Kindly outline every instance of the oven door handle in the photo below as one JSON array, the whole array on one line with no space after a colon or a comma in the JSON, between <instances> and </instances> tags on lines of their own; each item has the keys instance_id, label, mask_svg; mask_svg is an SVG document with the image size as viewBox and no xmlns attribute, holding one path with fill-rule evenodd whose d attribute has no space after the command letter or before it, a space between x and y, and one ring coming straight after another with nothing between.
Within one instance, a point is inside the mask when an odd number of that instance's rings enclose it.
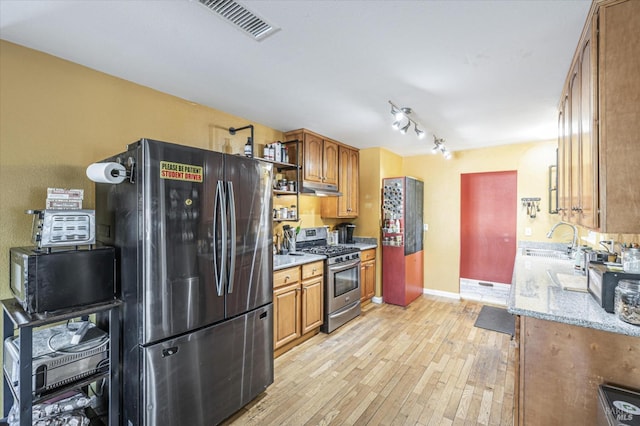
<instances>
[{"instance_id":1,"label":"oven door handle","mask_svg":"<svg viewBox=\"0 0 640 426\"><path fill-rule=\"evenodd\" d=\"M353 260L348 262L331 265L329 265L329 272L332 273L341 272L359 265L361 263L360 259L356 259L358 260Z\"/></svg>"},{"instance_id":2,"label":"oven door handle","mask_svg":"<svg viewBox=\"0 0 640 426\"><path fill-rule=\"evenodd\" d=\"M333 319L338 318L347 314L351 314L351 311L356 308L360 305L360 300L357 300L345 306L341 309L335 312L329 313L328 317Z\"/></svg>"}]
</instances>

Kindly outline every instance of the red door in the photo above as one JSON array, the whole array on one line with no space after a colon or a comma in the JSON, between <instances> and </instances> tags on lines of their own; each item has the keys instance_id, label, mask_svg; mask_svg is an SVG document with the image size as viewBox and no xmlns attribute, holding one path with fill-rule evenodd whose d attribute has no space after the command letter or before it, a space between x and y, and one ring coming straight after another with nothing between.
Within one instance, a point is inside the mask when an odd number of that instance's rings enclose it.
<instances>
[{"instance_id":1,"label":"red door","mask_svg":"<svg viewBox=\"0 0 640 426\"><path fill-rule=\"evenodd\" d=\"M516 171L461 174L461 231L460 278L509 284L512 279L514 261L516 249L517 176Z\"/></svg>"}]
</instances>

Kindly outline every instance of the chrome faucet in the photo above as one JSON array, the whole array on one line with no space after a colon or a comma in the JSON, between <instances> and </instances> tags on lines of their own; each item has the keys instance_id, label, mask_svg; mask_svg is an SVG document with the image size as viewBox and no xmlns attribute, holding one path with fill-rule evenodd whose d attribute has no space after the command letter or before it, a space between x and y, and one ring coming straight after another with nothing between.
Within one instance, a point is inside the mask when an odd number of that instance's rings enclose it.
<instances>
[{"instance_id":1,"label":"chrome faucet","mask_svg":"<svg viewBox=\"0 0 640 426\"><path fill-rule=\"evenodd\" d=\"M561 221L557 223L556 223L547 234L547 238L552 238L553 233L558 226L562 225L566 225L571 227L573 231L573 238L571 247L570 248L572 254L577 248L578 231L576 226L572 224L565 222Z\"/></svg>"}]
</instances>

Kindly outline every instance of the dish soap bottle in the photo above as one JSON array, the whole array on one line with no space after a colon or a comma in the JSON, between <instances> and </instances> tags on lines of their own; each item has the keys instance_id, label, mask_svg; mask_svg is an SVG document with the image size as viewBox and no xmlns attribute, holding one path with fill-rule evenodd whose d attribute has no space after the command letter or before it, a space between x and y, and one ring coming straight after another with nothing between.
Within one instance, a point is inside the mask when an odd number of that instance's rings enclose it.
<instances>
[{"instance_id":1,"label":"dish soap bottle","mask_svg":"<svg viewBox=\"0 0 640 426\"><path fill-rule=\"evenodd\" d=\"M247 142L244 147L244 153L246 157L252 157L252 148L251 137L247 137Z\"/></svg>"}]
</instances>

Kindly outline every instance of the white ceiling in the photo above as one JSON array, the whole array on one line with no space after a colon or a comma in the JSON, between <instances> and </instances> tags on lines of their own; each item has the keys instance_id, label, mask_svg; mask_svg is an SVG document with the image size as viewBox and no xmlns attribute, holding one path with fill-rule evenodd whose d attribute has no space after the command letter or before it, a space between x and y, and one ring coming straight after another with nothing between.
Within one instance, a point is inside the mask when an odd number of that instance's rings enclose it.
<instances>
[{"instance_id":1,"label":"white ceiling","mask_svg":"<svg viewBox=\"0 0 640 426\"><path fill-rule=\"evenodd\" d=\"M280 27L280 31L257 43L194 0L52 0L46 1L0 0L0 37L166 93L221 110L282 131L304 127L359 148L383 146L403 156L430 152L433 138L418 140L412 128L405 136L392 129L389 100L414 109L413 118L429 133L445 139L450 151L547 139L556 137L556 109L562 86L591 3L587 0L517 0L379 1L279 0L239 1L259 16Z\"/></svg>"}]
</instances>

